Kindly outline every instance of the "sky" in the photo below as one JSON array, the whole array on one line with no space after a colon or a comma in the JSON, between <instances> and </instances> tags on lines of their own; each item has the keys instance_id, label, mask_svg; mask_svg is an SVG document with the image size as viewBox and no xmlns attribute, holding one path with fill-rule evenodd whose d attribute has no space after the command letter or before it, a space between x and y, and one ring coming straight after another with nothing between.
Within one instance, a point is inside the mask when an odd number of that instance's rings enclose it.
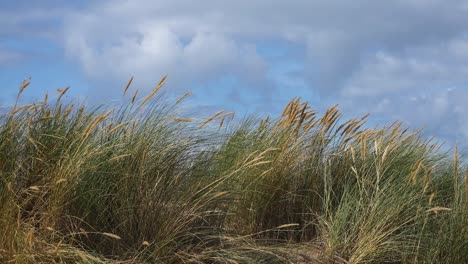
<instances>
[{"instance_id":1,"label":"sky","mask_svg":"<svg viewBox=\"0 0 468 264\"><path fill-rule=\"evenodd\" d=\"M165 89L168 94L179 95L191 90L193 95L188 104L196 111L204 112L224 109L244 114L278 114L291 98L300 96L320 111L336 103L347 116L358 116L369 112L371 123L381 125L400 120L412 128L423 128L426 136L433 136L450 144L468 145L468 25L468 0L390 0L386 1L364 0L276 0L243 0L229 1L217 0L189 1L179 0L163 1L159 0L65 1L58 0L16 1L0 0L0 107L11 105L22 81L31 77L32 83L25 93L24 100L35 100L48 91L71 86L70 96L84 99L96 104L120 99L123 88L131 75L135 78L132 87L149 92L164 75L169 74Z\"/></svg>"}]
</instances>

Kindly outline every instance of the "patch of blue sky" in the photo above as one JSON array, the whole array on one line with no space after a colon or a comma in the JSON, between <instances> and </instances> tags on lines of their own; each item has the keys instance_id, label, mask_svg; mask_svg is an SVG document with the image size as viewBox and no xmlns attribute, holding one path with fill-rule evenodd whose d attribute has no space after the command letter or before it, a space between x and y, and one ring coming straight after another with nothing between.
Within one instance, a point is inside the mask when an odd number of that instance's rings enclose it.
<instances>
[{"instance_id":1,"label":"patch of blue sky","mask_svg":"<svg viewBox=\"0 0 468 264\"><path fill-rule=\"evenodd\" d=\"M3 100L5 104L11 104L23 80L31 78L32 83L25 92L23 96L23 100L33 101L43 96L46 91L52 92L59 88L69 86L73 87L70 94L79 95L83 94L90 87L79 66L70 63L65 57L63 47L57 42L50 38L18 34L14 37L2 37L0 43L0 49L7 53L21 54L0 67L0 75L1 91L0 96Z\"/></svg>"}]
</instances>

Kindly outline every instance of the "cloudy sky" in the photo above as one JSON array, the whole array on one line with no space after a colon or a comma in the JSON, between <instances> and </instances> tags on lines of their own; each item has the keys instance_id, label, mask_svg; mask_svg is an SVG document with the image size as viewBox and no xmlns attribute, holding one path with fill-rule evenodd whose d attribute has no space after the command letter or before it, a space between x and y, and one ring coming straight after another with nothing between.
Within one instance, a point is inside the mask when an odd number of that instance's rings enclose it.
<instances>
[{"instance_id":1,"label":"cloudy sky","mask_svg":"<svg viewBox=\"0 0 468 264\"><path fill-rule=\"evenodd\" d=\"M370 112L372 122L384 124L399 119L416 128L423 127L428 135L465 145L468 140L468 0L392 0L386 1L364 0L291 0L287 1L259 0L224 1L220 0L185 1L181 0L161 1L157 0L67 1L53 0L21 1L0 1L0 105L8 106L23 79L31 77L33 82L26 95L31 101L48 90L68 86L72 87L72 96L81 97L97 103L118 99L126 82L131 76L135 77L135 88L151 90L164 74L169 74L166 91L179 95L191 89L194 95L189 104L200 109L226 109L244 113L277 113L291 97L301 96L319 109L338 103L343 111L353 116Z\"/></svg>"}]
</instances>

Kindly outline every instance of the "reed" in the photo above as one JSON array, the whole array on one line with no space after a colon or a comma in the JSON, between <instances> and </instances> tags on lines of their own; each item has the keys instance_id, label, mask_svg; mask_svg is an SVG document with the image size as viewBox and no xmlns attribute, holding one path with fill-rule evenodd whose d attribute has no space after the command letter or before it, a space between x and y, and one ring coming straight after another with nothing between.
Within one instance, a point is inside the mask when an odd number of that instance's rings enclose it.
<instances>
[{"instance_id":1,"label":"reed","mask_svg":"<svg viewBox=\"0 0 468 264\"><path fill-rule=\"evenodd\" d=\"M467 263L468 183L465 163L455 146L453 156L438 151L438 143L422 137L421 131L411 131L399 122L380 128L371 129L366 125L367 115L346 120L336 105L321 114L299 98L292 98L279 117L259 119L253 117L234 122L234 113L218 112L205 120L180 117L176 114L190 92L183 95L172 104L165 103L159 93L167 79L165 75L149 94L139 99L137 90L126 99L134 77L129 80L123 91L124 103L117 107L102 106L92 107L62 99L70 88L58 89L55 97L47 95L39 103L19 105L20 97L29 84L26 80L21 86L14 106L0 117L0 262L17 263L338 263L415 263L424 262Z\"/></svg>"}]
</instances>

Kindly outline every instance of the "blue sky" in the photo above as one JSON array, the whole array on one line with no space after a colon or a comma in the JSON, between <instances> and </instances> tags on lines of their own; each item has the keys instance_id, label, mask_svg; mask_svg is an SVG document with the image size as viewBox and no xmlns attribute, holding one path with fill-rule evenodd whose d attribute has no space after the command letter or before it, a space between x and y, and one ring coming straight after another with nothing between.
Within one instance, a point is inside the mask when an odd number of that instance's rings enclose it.
<instances>
[{"instance_id":1,"label":"blue sky","mask_svg":"<svg viewBox=\"0 0 468 264\"><path fill-rule=\"evenodd\" d=\"M338 103L347 115L359 115L369 112L374 123L383 124L398 119L415 128L424 127L427 135L467 146L468 138L468 0L404 0L382 1L358 0L353 1L303 0L278 1L256 0L221 1L217 0L191 1L176 0L166 1L153 0L73 1L48 0L38 1L14 1L0 0L0 106L7 106L11 103L22 80L31 77L33 82L25 95L25 100L33 100L58 87L72 86L70 96L86 98L94 104L118 99L129 77L135 76L134 88L150 91L164 74L169 74L166 92L173 95L182 94L188 90L194 92L189 106L202 112L223 109L244 113L278 113L291 97L301 96L319 110Z\"/></svg>"}]
</instances>

